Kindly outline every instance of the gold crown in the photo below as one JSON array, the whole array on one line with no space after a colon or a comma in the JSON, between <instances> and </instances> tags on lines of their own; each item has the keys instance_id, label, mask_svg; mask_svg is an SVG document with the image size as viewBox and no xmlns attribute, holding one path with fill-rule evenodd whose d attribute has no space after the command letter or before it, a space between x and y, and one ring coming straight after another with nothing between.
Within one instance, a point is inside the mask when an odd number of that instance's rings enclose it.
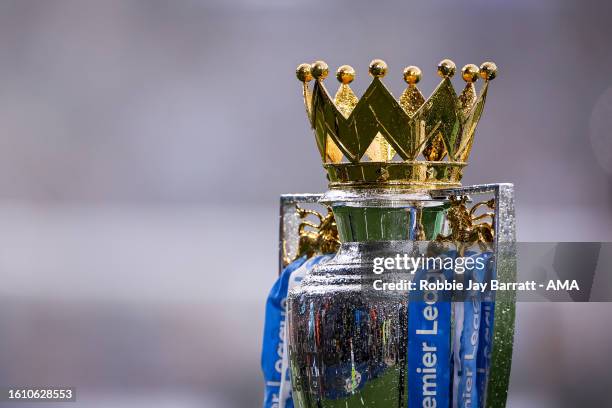
<instances>
[{"instance_id":1,"label":"gold crown","mask_svg":"<svg viewBox=\"0 0 612 408\"><path fill-rule=\"evenodd\" d=\"M497 76L497 66L491 62L485 62L479 67L473 64L464 65L461 74L467 85L458 97L450 80L456 70L455 64L447 59L440 62L437 69L442 81L426 101L417 86L422 74L418 67L409 66L404 69L403 76L408 86L397 101L380 80L387 72L387 64L377 59L370 62L369 73L374 79L360 100L356 97L349 85L355 77L355 70L346 64L338 68L336 76L340 85L333 101L323 83L329 72L328 65L322 61L297 66L296 75L303 84L305 105L328 176L330 188L347 187L396 187L412 190L421 190L460 186L463 168L467 163L473 141L474 132L483 110L489 82ZM478 96L474 84L480 76L485 81ZM308 83L315 77L313 89Z\"/></svg>"}]
</instances>

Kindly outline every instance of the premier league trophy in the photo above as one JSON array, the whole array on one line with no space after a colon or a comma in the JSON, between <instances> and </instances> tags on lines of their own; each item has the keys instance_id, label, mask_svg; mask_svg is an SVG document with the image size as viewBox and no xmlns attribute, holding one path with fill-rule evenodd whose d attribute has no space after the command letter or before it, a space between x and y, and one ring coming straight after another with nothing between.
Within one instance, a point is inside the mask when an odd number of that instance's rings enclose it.
<instances>
[{"instance_id":1,"label":"premier league trophy","mask_svg":"<svg viewBox=\"0 0 612 408\"><path fill-rule=\"evenodd\" d=\"M493 184L461 187L460 181L470 153L477 124L481 117L490 81L496 77L497 67L492 62L465 65L461 71L466 86L458 96L450 81L456 70L454 62L443 59L437 69L442 81L427 100L417 87L422 71L413 65L404 69L403 76L408 86L397 101L382 82L388 67L383 60L373 60L368 68L373 81L359 100L349 86L356 74L352 67L345 65L336 70L339 88L333 99L324 86L329 67L322 61L298 66L297 77L302 82L305 106L329 182L329 191L322 195L305 194L281 196L280 262L282 272L268 302L268 320L274 311L278 319L266 322L266 333L278 334L274 346L279 358L267 365L270 372L269 406L309 408L394 407L504 407L507 399L514 333L515 295L512 291L484 294L469 290L419 288L415 282L481 282L493 279L503 282L514 282L516 274L514 255L514 193L512 184ZM407 259L424 261L408 273L399 269ZM480 268L463 272L468 264L480 264ZM474 85L479 78L483 83L479 93ZM434 258L433 266L424 262Z\"/></svg>"}]
</instances>

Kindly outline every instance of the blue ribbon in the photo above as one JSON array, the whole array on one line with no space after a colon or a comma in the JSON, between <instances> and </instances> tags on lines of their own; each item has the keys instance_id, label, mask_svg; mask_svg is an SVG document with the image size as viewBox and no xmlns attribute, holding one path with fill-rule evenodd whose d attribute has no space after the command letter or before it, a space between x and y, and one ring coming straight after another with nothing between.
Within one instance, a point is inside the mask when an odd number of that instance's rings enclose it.
<instances>
[{"instance_id":1,"label":"blue ribbon","mask_svg":"<svg viewBox=\"0 0 612 408\"><path fill-rule=\"evenodd\" d=\"M284 397L280 394L281 389L283 357L283 353L286 349L285 345L286 323L286 300L292 275L302 268L306 268L300 272L309 273L317 264L331 259L332 255L320 255L307 259L305 255L286 266L273 286L267 298L261 362L265 383L263 408L276 408L280 406L287 408L293 408L293 401L291 395ZM291 381L287 377L284 381Z\"/></svg>"},{"instance_id":2,"label":"blue ribbon","mask_svg":"<svg viewBox=\"0 0 612 408\"><path fill-rule=\"evenodd\" d=\"M451 330L451 304L449 300L447 291L420 291L420 280L427 280L431 282L437 280L444 281L448 275L447 271L431 272L420 270L415 275L414 281L417 285L417 289L410 294L410 300L408 310L408 408L437 407L449 407L451 350L450 346Z\"/></svg>"},{"instance_id":3,"label":"blue ribbon","mask_svg":"<svg viewBox=\"0 0 612 408\"><path fill-rule=\"evenodd\" d=\"M455 333L459 341L458 345L459 349L454 351L454 383L453 408L463 408L484 407L478 397L483 395L483 391L487 381L487 376L478 373L487 366L485 346L479 335L486 330L486 326L483 322L483 311L487 312L487 323L492 324L493 318L492 302L485 304L482 293L473 291L467 294L464 302L454 304L455 312ZM465 258L474 258L474 265L477 257L484 258L485 264L483 268L476 267L465 271L466 287L469 280L479 283L486 282L487 274L490 270L491 253L469 252L464 255ZM489 346L492 338L488 335Z\"/></svg>"},{"instance_id":4,"label":"blue ribbon","mask_svg":"<svg viewBox=\"0 0 612 408\"><path fill-rule=\"evenodd\" d=\"M301 266L306 260L306 255L289 264L281 273L279 277L274 284L268 296L266 307L261 363L265 384L263 408L277 408L281 399L279 395L282 371L283 345L285 338L286 300L289 279L292 273Z\"/></svg>"}]
</instances>

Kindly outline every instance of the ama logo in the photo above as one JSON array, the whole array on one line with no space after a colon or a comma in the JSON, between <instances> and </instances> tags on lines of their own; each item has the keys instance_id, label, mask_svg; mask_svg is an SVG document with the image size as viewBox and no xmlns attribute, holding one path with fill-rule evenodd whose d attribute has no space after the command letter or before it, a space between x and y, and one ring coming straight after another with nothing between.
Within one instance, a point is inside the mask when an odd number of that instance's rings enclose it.
<instances>
[{"instance_id":1,"label":"ama logo","mask_svg":"<svg viewBox=\"0 0 612 408\"><path fill-rule=\"evenodd\" d=\"M563 290L567 291L576 290L580 290L579 286L576 280L549 280L547 285L546 290Z\"/></svg>"}]
</instances>

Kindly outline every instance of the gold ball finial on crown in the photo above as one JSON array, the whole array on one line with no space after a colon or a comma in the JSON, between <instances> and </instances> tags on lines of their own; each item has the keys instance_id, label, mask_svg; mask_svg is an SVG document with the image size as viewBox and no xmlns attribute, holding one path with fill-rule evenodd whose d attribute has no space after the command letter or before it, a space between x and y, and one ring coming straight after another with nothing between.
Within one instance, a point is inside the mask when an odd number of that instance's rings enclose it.
<instances>
[{"instance_id":1,"label":"gold ball finial on crown","mask_svg":"<svg viewBox=\"0 0 612 408\"><path fill-rule=\"evenodd\" d=\"M300 82L306 83L311 81L313 79L312 72L312 68L310 64L304 63L299 65L296 69L296 76Z\"/></svg>"},{"instance_id":2,"label":"gold ball finial on crown","mask_svg":"<svg viewBox=\"0 0 612 408\"><path fill-rule=\"evenodd\" d=\"M497 75L497 67L495 63L491 62L485 62L481 64L479 72L481 77L482 78L486 81L488 81L494 79Z\"/></svg>"},{"instance_id":3,"label":"gold ball finial on crown","mask_svg":"<svg viewBox=\"0 0 612 408\"><path fill-rule=\"evenodd\" d=\"M403 78L406 83L410 85L414 85L416 84L421 80L422 74L421 70L418 67L414 66L409 66L404 69L403 74Z\"/></svg>"},{"instance_id":4,"label":"gold ball finial on crown","mask_svg":"<svg viewBox=\"0 0 612 408\"><path fill-rule=\"evenodd\" d=\"M454 62L449 59L445 59L439 62L437 69L438 75L444 78L452 78L454 75L456 71L456 66Z\"/></svg>"},{"instance_id":5,"label":"gold ball finial on crown","mask_svg":"<svg viewBox=\"0 0 612 408\"><path fill-rule=\"evenodd\" d=\"M380 59L376 59L372 60L369 66L369 74L376 78L381 78L385 76L387 72L387 67L388 69L386 62Z\"/></svg>"},{"instance_id":6,"label":"gold ball finial on crown","mask_svg":"<svg viewBox=\"0 0 612 408\"><path fill-rule=\"evenodd\" d=\"M339 82L345 85L350 84L354 79L356 74L354 68L348 65L343 65L338 68L338 69L336 73L336 77Z\"/></svg>"},{"instance_id":7,"label":"gold ball finial on crown","mask_svg":"<svg viewBox=\"0 0 612 408\"><path fill-rule=\"evenodd\" d=\"M323 80L327 77L329 72L329 68L327 64L323 61L316 61L316 62L312 64L312 70L311 68L312 74L316 80Z\"/></svg>"},{"instance_id":8,"label":"gold ball finial on crown","mask_svg":"<svg viewBox=\"0 0 612 408\"><path fill-rule=\"evenodd\" d=\"M462 69L462 77L464 81L468 83L472 83L476 82L479 76L479 67L474 64L466 64Z\"/></svg>"}]
</instances>

